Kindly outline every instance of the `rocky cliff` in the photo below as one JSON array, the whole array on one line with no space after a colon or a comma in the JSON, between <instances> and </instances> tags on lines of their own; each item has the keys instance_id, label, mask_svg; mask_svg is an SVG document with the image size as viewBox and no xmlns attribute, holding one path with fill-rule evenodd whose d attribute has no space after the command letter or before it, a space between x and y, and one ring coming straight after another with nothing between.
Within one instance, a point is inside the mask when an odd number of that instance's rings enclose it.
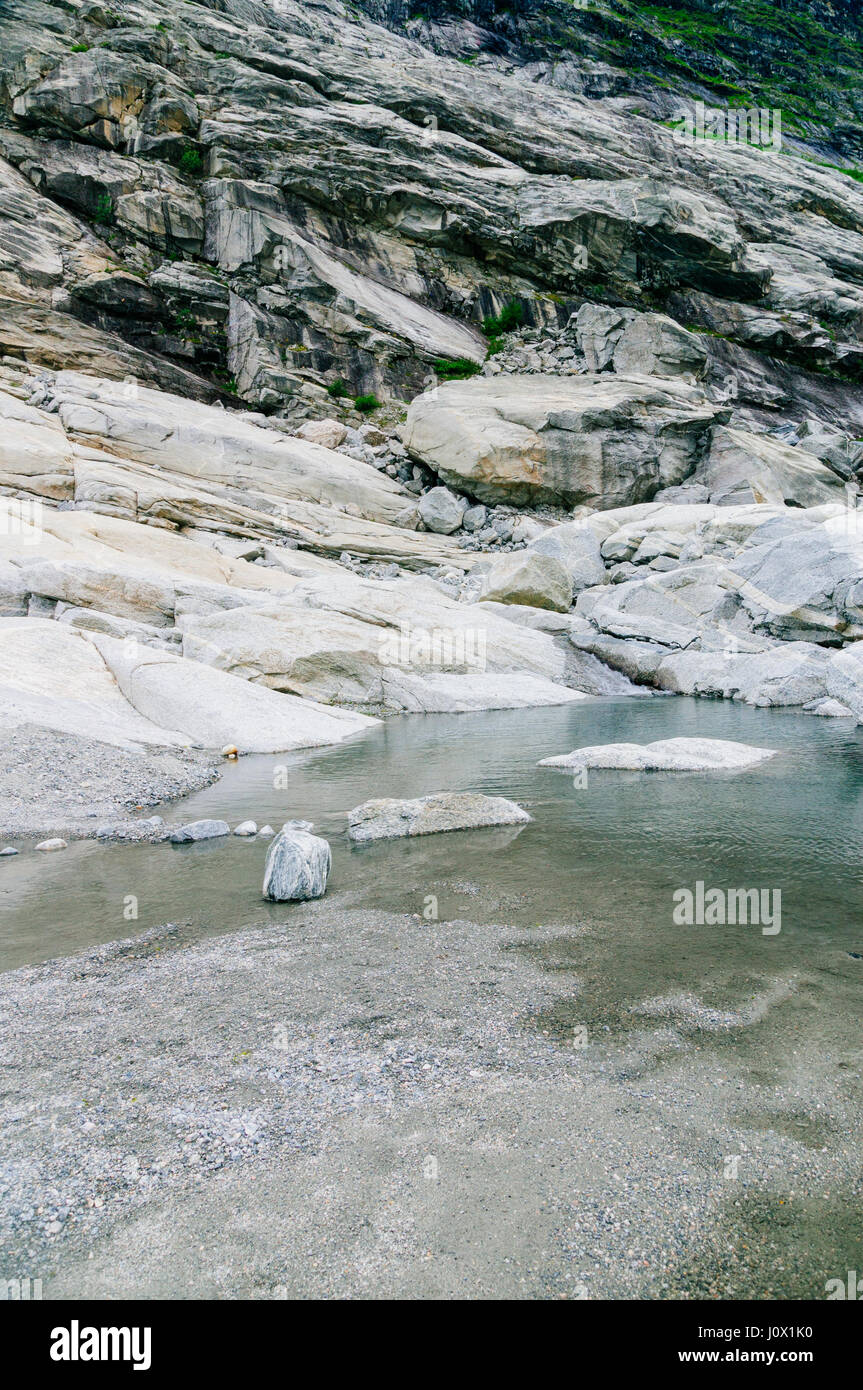
<instances>
[{"instance_id":1,"label":"rocky cliff","mask_svg":"<svg viewBox=\"0 0 863 1390\"><path fill-rule=\"evenodd\" d=\"M593 96L638 95L660 113L682 95L711 102L781 108L789 137L821 143L827 156L856 158L861 153L861 56L863 52L863 20L857 0L670 0L661 6L622 0L524 0L515 7L504 0L359 0L358 7L375 19L438 50L471 62L495 59L502 67L518 67L531 79Z\"/></svg>"},{"instance_id":2,"label":"rocky cliff","mask_svg":"<svg viewBox=\"0 0 863 1390\"><path fill-rule=\"evenodd\" d=\"M43 509L2 536L0 584L7 644L54 715L71 679L107 681L121 739L149 721L151 738L262 747L337 738L362 725L326 722L320 703L371 712L542 703L642 683L815 707L837 693L856 710L856 643L863 630L863 563L855 509L863 454L863 241L861 18L852 4L704 0L684 7L535 0L511 10L487 0L343 3L338 0L147 0L119 7L103 0L9 0L0 10L0 490L7 501ZM229 711L243 706L227 679L262 687L245 741L225 717L194 722L192 692ZM76 729L84 717L73 699L58 727ZM396 633L397 660L380 645ZM120 638L144 648L129 660Z\"/></svg>"},{"instance_id":3,"label":"rocky cliff","mask_svg":"<svg viewBox=\"0 0 863 1390\"><path fill-rule=\"evenodd\" d=\"M490 321L513 302L526 325L562 327L584 299L663 311L711 335L721 371L740 368L754 405L827 397L835 414L848 415L841 384L859 374L862 189L829 162L854 159L861 106L859 16L823 7L749 5L704 5L684 10L532 2L515 14L491 4L369 5L377 25L354 6L222 0L218 3L50 4L16 0L4 6L1 82L3 348L37 363L127 374L196 396L219 391L295 419L318 412L335 393L406 402L437 374L468 372L487 357ZM781 109L782 150L704 139L686 145L673 125L691 101ZM694 81L683 59L768 69L799 83L799 50L808 46L808 121L794 111L788 89Z\"/></svg>"}]
</instances>

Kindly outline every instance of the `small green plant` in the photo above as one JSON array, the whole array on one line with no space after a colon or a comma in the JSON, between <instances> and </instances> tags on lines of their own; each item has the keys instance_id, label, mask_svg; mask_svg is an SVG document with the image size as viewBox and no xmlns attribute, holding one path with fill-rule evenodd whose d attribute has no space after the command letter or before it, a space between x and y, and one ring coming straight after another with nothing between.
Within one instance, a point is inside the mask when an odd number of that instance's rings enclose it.
<instances>
[{"instance_id":1,"label":"small green plant","mask_svg":"<svg viewBox=\"0 0 863 1390\"><path fill-rule=\"evenodd\" d=\"M238 395L238 390L237 383L235 377L227 373L224 369L217 368L213 370L213 375L216 379L223 390L233 395Z\"/></svg>"},{"instance_id":2,"label":"small green plant","mask_svg":"<svg viewBox=\"0 0 863 1390\"><path fill-rule=\"evenodd\" d=\"M350 393L344 380L340 377L327 385L326 390L330 397L336 399L347 397Z\"/></svg>"},{"instance_id":3,"label":"small green plant","mask_svg":"<svg viewBox=\"0 0 863 1390\"><path fill-rule=\"evenodd\" d=\"M354 404L355 409L364 414L368 414L380 408L381 404L374 394L366 394L355 397Z\"/></svg>"},{"instance_id":4,"label":"small green plant","mask_svg":"<svg viewBox=\"0 0 863 1390\"><path fill-rule=\"evenodd\" d=\"M498 315L486 317L483 321L483 330L486 336L493 339L505 333L511 332L522 325L524 318L524 308L518 300L511 300L501 311Z\"/></svg>"},{"instance_id":5,"label":"small green plant","mask_svg":"<svg viewBox=\"0 0 863 1390\"><path fill-rule=\"evenodd\" d=\"M480 366L472 360L463 358L455 359L435 359L435 370L438 376L445 380L457 380L469 378L477 374L480 370Z\"/></svg>"},{"instance_id":6,"label":"small green plant","mask_svg":"<svg viewBox=\"0 0 863 1390\"><path fill-rule=\"evenodd\" d=\"M505 346L504 338L500 336L493 336L489 339L488 354L489 358L501 352Z\"/></svg>"},{"instance_id":7,"label":"small green plant","mask_svg":"<svg viewBox=\"0 0 863 1390\"><path fill-rule=\"evenodd\" d=\"M86 42L80 42L82 43L73 44L70 51L74 53L86 52L91 48L90 44Z\"/></svg>"},{"instance_id":8,"label":"small green plant","mask_svg":"<svg viewBox=\"0 0 863 1390\"><path fill-rule=\"evenodd\" d=\"M178 167L179 171L187 175L192 176L200 174L203 169L203 160L197 149L191 147L184 150L178 161Z\"/></svg>"},{"instance_id":9,"label":"small green plant","mask_svg":"<svg viewBox=\"0 0 863 1390\"><path fill-rule=\"evenodd\" d=\"M114 213L113 200L107 193L99 194L96 203L96 207L93 216L96 223L100 225L109 226L113 224L114 220Z\"/></svg>"}]
</instances>

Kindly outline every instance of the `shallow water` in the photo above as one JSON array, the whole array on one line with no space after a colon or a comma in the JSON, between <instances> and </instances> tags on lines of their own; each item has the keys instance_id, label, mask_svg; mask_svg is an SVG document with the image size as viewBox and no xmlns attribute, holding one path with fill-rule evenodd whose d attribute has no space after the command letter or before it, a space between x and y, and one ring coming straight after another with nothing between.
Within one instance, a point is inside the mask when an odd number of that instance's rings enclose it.
<instances>
[{"instance_id":1,"label":"shallow water","mask_svg":"<svg viewBox=\"0 0 863 1390\"><path fill-rule=\"evenodd\" d=\"M486 1018L488 1046L480 1047L476 1065L509 1068L521 1056L507 1029L524 1038L537 1082L537 1110L515 1119L506 1108L494 1165L504 1156L505 1192L528 1193L526 1223L546 1199L533 1190L537 1155L510 1145L517 1124L538 1125L540 1156L572 1141L572 1183L583 1229L595 1208L619 1201L618 1168L635 1171L634 1208L663 1252L675 1246L673 1211L678 1202L707 1232L691 1259L671 1254L682 1296L819 1296L827 1278L861 1267L861 1220L852 1194L859 1170L861 1097L860 996L863 979L863 733L850 721L682 698L582 702L555 709L395 719L341 748L226 763L221 781L163 813L173 821L210 816L274 824L296 817L312 820L334 847L329 893L318 906L264 903L260 894L267 843L232 838L191 846L78 844L46 858L31 850L0 864L0 965L6 969L139 933L167 921L191 924L166 944L271 922L287 933L320 929L312 914L333 912L319 969L320 1014L339 1037L345 1000L350 1027L411 1028L388 1013L404 994L406 955L425 939L423 911L437 898L432 949L451 961L464 932L451 921L506 923L481 961L455 961L465 994L432 985L436 1038L470 1031L473 1009ZM511 797L531 812L532 824L351 846L345 835L345 811L372 796L415 796L443 789L470 789ZM746 773L712 774L590 772L583 788L565 771L537 768L538 760L586 744L680 736L724 737L779 750L778 757ZM781 931L765 937L758 926L679 926L673 921L673 892L701 880L714 887L781 891ZM383 928L394 961L392 988L373 949L368 983L363 935L344 908L387 908L403 915ZM599 1083L599 1090L555 1089L548 1079L551 1053ZM513 955L539 968L526 1005L509 997ZM114 1017L110 966L104 980L107 1039L127 1027L124 1005ZM716 1177L728 1155L745 1155L740 1185ZM639 1156L633 1167L614 1136L629 1125ZM235 1008L240 1022L258 1003L240 989ZM471 1206L469 1185L457 1198L459 1231ZM207 992L189 1016L198 1029L210 1008ZM295 984L308 1009L309 985L300 968ZM591 1048L576 1053L572 1043L586 1028ZM137 898L138 918L123 915L128 896ZM594 1162L612 1169L604 1191ZM350 1171L363 1171L351 1137ZM295 988L289 965L277 988ZM445 1237L446 1250L459 1246L454 1228ZM493 1099L483 1091L481 1125ZM412 1133L429 1120L411 1113ZM85 1064L101 1075L98 1056Z\"/></svg>"},{"instance_id":2,"label":"shallow water","mask_svg":"<svg viewBox=\"0 0 863 1390\"><path fill-rule=\"evenodd\" d=\"M225 766L221 782L162 812L171 821L220 816L233 826L248 818L277 827L293 816L308 819L331 841L334 859L329 896L340 906L371 906L422 914L436 906L441 919L501 920L527 927L539 922L589 923L595 951L614 956L615 990L625 996L699 986L703 970L720 958L725 970L783 973L817 957L863 968L848 952L863 952L863 737L852 722L694 699L591 700L559 708L391 719L369 734L340 747L297 754L247 758ZM126 937L167 921L190 923L203 934L260 922L302 923L303 906L267 904L260 898L266 843L233 838L196 845L102 845L85 840L52 857L26 853L0 864L0 967L9 968ZM523 828L480 830L354 846L345 838L345 811L373 796L407 797L460 788L504 795L524 806L535 820ZM587 787L577 788L570 773L536 767L539 759L585 744L650 740L683 735L729 738L778 749L781 755L753 771L731 774L589 772ZM781 892L781 932L765 937L757 926L681 927L672 923L673 891L699 881L721 888L755 888Z\"/></svg>"}]
</instances>

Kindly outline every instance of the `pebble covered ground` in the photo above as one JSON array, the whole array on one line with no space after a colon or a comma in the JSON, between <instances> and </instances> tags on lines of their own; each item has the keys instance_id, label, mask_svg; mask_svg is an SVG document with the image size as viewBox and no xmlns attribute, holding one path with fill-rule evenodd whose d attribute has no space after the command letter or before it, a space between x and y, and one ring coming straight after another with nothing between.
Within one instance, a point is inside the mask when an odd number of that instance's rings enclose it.
<instances>
[{"instance_id":1,"label":"pebble covered ground","mask_svg":"<svg viewBox=\"0 0 863 1390\"><path fill-rule=\"evenodd\" d=\"M127 749L33 725L21 725L4 731L4 759L0 772L0 837L6 840L18 836L65 834L71 837L93 835L99 823L118 819L137 810L190 794L212 783L218 776L214 755L195 750Z\"/></svg>"},{"instance_id":2,"label":"pebble covered ground","mask_svg":"<svg viewBox=\"0 0 863 1390\"><path fill-rule=\"evenodd\" d=\"M603 924L506 926L347 910L323 900L285 908L284 922L200 940L181 925L5 975L0 1012L0 1105L5 1141L0 1176L0 1274L43 1279L46 1298L85 1297L742 1298L823 1297L825 1281L862 1265L855 1211L861 1189L859 1046L851 984L847 993L847 1045L827 1047L810 1026L817 1012L818 976L749 979L721 1002L646 990L641 1004L622 1006L611 980L585 1023L580 1007L582 946ZM477 896L472 884L455 884L468 906Z\"/></svg>"}]
</instances>

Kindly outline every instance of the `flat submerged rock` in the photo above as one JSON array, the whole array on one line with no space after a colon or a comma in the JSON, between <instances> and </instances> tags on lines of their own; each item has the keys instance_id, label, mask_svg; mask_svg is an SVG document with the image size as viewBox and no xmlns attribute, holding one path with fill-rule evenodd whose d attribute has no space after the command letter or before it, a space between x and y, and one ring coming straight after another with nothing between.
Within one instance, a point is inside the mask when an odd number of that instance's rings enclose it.
<instances>
[{"instance_id":1,"label":"flat submerged rock","mask_svg":"<svg viewBox=\"0 0 863 1390\"><path fill-rule=\"evenodd\" d=\"M515 803L504 798L472 793L440 793L412 800L382 799L370 800L348 813L348 837L356 842L405 836L416 836L454 830L529 823L532 817Z\"/></svg>"},{"instance_id":2,"label":"flat submerged rock","mask_svg":"<svg viewBox=\"0 0 863 1390\"><path fill-rule=\"evenodd\" d=\"M761 748L733 741L680 737L646 744L622 743L589 746L574 750L568 754L541 760L537 765L570 769L581 768L635 770L700 771L737 770L755 766L776 755L776 750Z\"/></svg>"}]
</instances>

